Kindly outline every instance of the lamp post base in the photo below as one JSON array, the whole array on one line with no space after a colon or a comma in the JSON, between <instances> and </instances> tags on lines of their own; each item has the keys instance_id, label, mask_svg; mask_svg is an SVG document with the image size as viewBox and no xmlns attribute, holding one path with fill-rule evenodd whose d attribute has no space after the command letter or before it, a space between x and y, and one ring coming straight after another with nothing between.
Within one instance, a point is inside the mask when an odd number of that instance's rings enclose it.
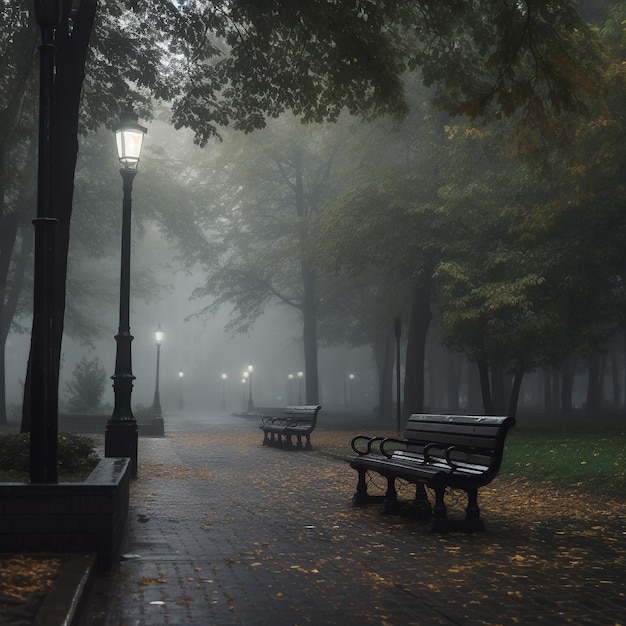
<instances>
[{"instance_id":1,"label":"lamp post base","mask_svg":"<svg viewBox=\"0 0 626 626\"><path fill-rule=\"evenodd\" d=\"M132 420L114 421L110 420L107 424L105 432L105 457L126 457L130 459L131 478L137 478L138 438L138 429L136 420Z\"/></svg>"}]
</instances>

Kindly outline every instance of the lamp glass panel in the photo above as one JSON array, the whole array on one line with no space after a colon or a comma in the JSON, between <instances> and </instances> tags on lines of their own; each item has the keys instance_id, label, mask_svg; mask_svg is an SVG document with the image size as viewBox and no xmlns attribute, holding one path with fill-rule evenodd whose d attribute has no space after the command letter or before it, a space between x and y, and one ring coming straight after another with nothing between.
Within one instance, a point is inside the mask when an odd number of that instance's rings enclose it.
<instances>
[{"instance_id":1,"label":"lamp glass panel","mask_svg":"<svg viewBox=\"0 0 626 626\"><path fill-rule=\"evenodd\" d=\"M120 161L125 167L136 168L140 157L144 135L144 133L137 130L121 129L116 132L116 136L118 155Z\"/></svg>"}]
</instances>

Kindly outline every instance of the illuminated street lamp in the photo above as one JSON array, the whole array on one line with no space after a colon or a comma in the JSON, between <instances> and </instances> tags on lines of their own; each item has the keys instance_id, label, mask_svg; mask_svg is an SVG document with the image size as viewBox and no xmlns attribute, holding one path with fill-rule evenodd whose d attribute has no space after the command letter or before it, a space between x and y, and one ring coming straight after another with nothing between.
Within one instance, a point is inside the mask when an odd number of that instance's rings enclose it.
<instances>
[{"instance_id":1,"label":"illuminated street lamp","mask_svg":"<svg viewBox=\"0 0 626 626\"><path fill-rule=\"evenodd\" d=\"M184 375L184 371L179 371L178 375L179 377L179 402L178 407L179 411L183 411L183 400L182 387L182 383Z\"/></svg>"},{"instance_id":2,"label":"illuminated street lamp","mask_svg":"<svg viewBox=\"0 0 626 626\"><path fill-rule=\"evenodd\" d=\"M242 411L246 411L246 386L248 373L244 371L243 377L241 381L243 386L242 387Z\"/></svg>"},{"instance_id":3,"label":"illuminated street lamp","mask_svg":"<svg viewBox=\"0 0 626 626\"><path fill-rule=\"evenodd\" d=\"M302 381L304 374L301 370L297 373L298 381L298 405L302 405Z\"/></svg>"},{"instance_id":4,"label":"illuminated street lamp","mask_svg":"<svg viewBox=\"0 0 626 626\"><path fill-rule=\"evenodd\" d=\"M131 477L136 478L137 472L138 429L136 420L132 413L131 398L133 384L131 343L134 337L130 334L129 314L130 306L130 271L132 187L140 158L143 141L147 129L139 125L137 115L129 110L121 114L120 121L115 131L118 157L122 166L120 170L123 181L123 205L122 222L119 321L118 334L114 337L117 343L115 373L113 377L115 403L113 413L107 424L105 434L105 457L127 457L131 459Z\"/></svg>"},{"instance_id":5,"label":"illuminated street lamp","mask_svg":"<svg viewBox=\"0 0 626 626\"><path fill-rule=\"evenodd\" d=\"M224 410L226 409L225 394L225 387L226 381L228 377L226 373L221 374L222 388L222 396L221 409Z\"/></svg>"},{"instance_id":6,"label":"illuminated street lamp","mask_svg":"<svg viewBox=\"0 0 626 626\"><path fill-rule=\"evenodd\" d=\"M160 401L159 386L160 357L160 348L164 335L160 323L155 332L155 337L157 349L156 370L156 378L155 391L153 405L153 416L161 416L162 412Z\"/></svg>"},{"instance_id":7,"label":"illuminated street lamp","mask_svg":"<svg viewBox=\"0 0 626 626\"><path fill-rule=\"evenodd\" d=\"M249 391L248 408L248 412L250 413L254 412L254 406L252 396L252 377L253 367L252 365L248 365L249 381Z\"/></svg>"},{"instance_id":8,"label":"illuminated street lamp","mask_svg":"<svg viewBox=\"0 0 626 626\"><path fill-rule=\"evenodd\" d=\"M350 385L350 395L349 393L350 400L350 404L354 403L353 402L353 382L355 378L355 375L353 374L349 374L348 379L349 377Z\"/></svg>"},{"instance_id":9,"label":"illuminated street lamp","mask_svg":"<svg viewBox=\"0 0 626 626\"><path fill-rule=\"evenodd\" d=\"M288 378L287 399L287 404L291 404L293 396L293 385L294 375L290 373L287 377Z\"/></svg>"}]
</instances>

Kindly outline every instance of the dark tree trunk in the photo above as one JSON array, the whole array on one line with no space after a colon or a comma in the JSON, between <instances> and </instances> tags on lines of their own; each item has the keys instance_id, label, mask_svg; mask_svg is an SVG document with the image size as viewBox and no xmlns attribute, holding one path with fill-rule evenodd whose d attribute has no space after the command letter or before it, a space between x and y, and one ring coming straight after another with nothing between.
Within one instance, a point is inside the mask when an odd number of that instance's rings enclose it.
<instances>
[{"instance_id":1,"label":"dark tree trunk","mask_svg":"<svg viewBox=\"0 0 626 626\"><path fill-rule=\"evenodd\" d=\"M481 382L479 369L478 365L472 362L467 362L467 410L469 414L479 414L484 408L482 403Z\"/></svg>"},{"instance_id":2,"label":"dark tree trunk","mask_svg":"<svg viewBox=\"0 0 626 626\"><path fill-rule=\"evenodd\" d=\"M428 277L425 282L419 284L415 287L413 295L407 340L406 365L404 387L404 407L403 411L405 418L414 413L424 412L424 372L426 339L430 323L432 319L432 313L430 308L431 288L430 280ZM430 273L426 271L425 276L430 277Z\"/></svg>"},{"instance_id":3,"label":"dark tree trunk","mask_svg":"<svg viewBox=\"0 0 626 626\"><path fill-rule=\"evenodd\" d=\"M612 390L612 406L616 411L619 407L621 393L620 386L618 357L616 345L613 342L609 351L609 355L611 368Z\"/></svg>"},{"instance_id":4,"label":"dark tree trunk","mask_svg":"<svg viewBox=\"0 0 626 626\"><path fill-rule=\"evenodd\" d=\"M519 398L524 372L522 371L517 371L514 376L510 394L509 399L509 403L508 410L505 414L514 418L516 417Z\"/></svg>"},{"instance_id":5,"label":"dark tree trunk","mask_svg":"<svg viewBox=\"0 0 626 626\"><path fill-rule=\"evenodd\" d=\"M552 383L552 379L550 369L544 368L542 371L543 388L544 400L544 407L545 411L549 413L553 410L553 402Z\"/></svg>"},{"instance_id":6,"label":"dark tree trunk","mask_svg":"<svg viewBox=\"0 0 626 626\"><path fill-rule=\"evenodd\" d=\"M600 382L600 357L598 353L594 353L588 362L588 376L587 395L586 410L589 412L593 412L599 410L601 405Z\"/></svg>"},{"instance_id":7,"label":"dark tree trunk","mask_svg":"<svg viewBox=\"0 0 626 626\"><path fill-rule=\"evenodd\" d=\"M480 384L483 406L484 415L495 415L489 378L489 366L484 362L479 360L477 363L480 379Z\"/></svg>"},{"instance_id":8,"label":"dark tree trunk","mask_svg":"<svg viewBox=\"0 0 626 626\"><path fill-rule=\"evenodd\" d=\"M30 232L23 241L17 259L12 259L22 218L20 211L22 207L27 206L29 211L27 215L34 216L35 203L27 204L23 201L35 187L30 179L28 172L37 170L32 166L35 161L37 144L35 140L31 141L24 165L24 176L20 191L20 197L11 211L7 213L4 183L9 177L7 169L11 161L10 152L15 143L24 109L25 94L29 92L29 82L32 72L32 59L38 40L38 30L33 12L27 29L20 29L15 34L13 58L19 63L18 72L4 96L5 105L0 118L0 353L0 425L7 425L5 351L8 334L10 330L20 292L23 287L23 251L27 249L32 238ZM10 286L8 281L12 261L14 261Z\"/></svg>"},{"instance_id":9,"label":"dark tree trunk","mask_svg":"<svg viewBox=\"0 0 626 626\"><path fill-rule=\"evenodd\" d=\"M382 420L390 419L394 416L393 409L393 375L395 350L394 341L394 336L390 333L386 336L378 336L373 343L373 352L377 368L378 380L378 418Z\"/></svg>"},{"instance_id":10,"label":"dark tree trunk","mask_svg":"<svg viewBox=\"0 0 626 626\"><path fill-rule=\"evenodd\" d=\"M492 366L491 371L492 408L492 410L499 415L506 415L506 403L505 380L504 371L502 367Z\"/></svg>"},{"instance_id":11,"label":"dark tree trunk","mask_svg":"<svg viewBox=\"0 0 626 626\"><path fill-rule=\"evenodd\" d=\"M6 403L5 362L5 346L20 296L24 289L25 277L28 266L32 258L33 234L28 226L20 226L22 232L20 249L14 259L11 289L6 295L0 321L0 411L2 415L0 419L0 424L7 424Z\"/></svg>"},{"instance_id":12,"label":"dark tree trunk","mask_svg":"<svg viewBox=\"0 0 626 626\"><path fill-rule=\"evenodd\" d=\"M0 252L0 344L1 348L0 355L0 425L8 424L6 409L5 353L6 341L13 316L8 309L7 302L8 275L14 248L17 238L19 215L16 211L6 216L3 216L0 222Z\"/></svg>"},{"instance_id":13,"label":"dark tree trunk","mask_svg":"<svg viewBox=\"0 0 626 626\"><path fill-rule=\"evenodd\" d=\"M316 311L316 274L312 267L305 263L302 270L304 292L302 313L303 317L303 341L305 368L305 389L306 403L318 405L319 401L318 366L317 316Z\"/></svg>"},{"instance_id":14,"label":"dark tree trunk","mask_svg":"<svg viewBox=\"0 0 626 626\"><path fill-rule=\"evenodd\" d=\"M85 66L88 48L97 8L97 0L81 0L70 21L71 0L64 0L63 19L56 32L56 72L55 77L52 134L52 212L58 223L55 232L56 241L55 276L55 299L56 311L53 332L53 342L58 373L60 362L65 306L66 281L75 170L78 152L78 126L82 87L85 75ZM33 349L31 344L25 387L22 426L22 432L30 431L31 408L30 401L31 369L37 365L32 361Z\"/></svg>"},{"instance_id":15,"label":"dark tree trunk","mask_svg":"<svg viewBox=\"0 0 626 626\"><path fill-rule=\"evenodd\" d=\"M570 357L563 362L561 370L562 372L561 397L561 413L568 415L572 413L573 409L572 402L572 396L574 380L574 368L573 357Z\"/></svg>"}]
</instances>

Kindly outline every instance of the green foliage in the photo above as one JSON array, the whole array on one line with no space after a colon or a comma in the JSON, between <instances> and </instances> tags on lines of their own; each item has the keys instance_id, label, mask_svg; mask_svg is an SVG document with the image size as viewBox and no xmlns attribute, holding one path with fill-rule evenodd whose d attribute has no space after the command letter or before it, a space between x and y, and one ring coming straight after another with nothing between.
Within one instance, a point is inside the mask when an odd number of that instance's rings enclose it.
<instances>
[{"instance_id":1,"label":"green foliage","mask_svg":"<svg viewBox=\"0 0 626 626\"><path fill-rule=\"evenodd\" d=\"M70 412L79 413L92 413L96 412L100 409L106 384L106 372L101 361L98 357L89 360L84 356L76 365L73 371L73 379L66 384L66 390L69 395L68 402L68 408Z\"/></svg>"},{"instance_id":2,"label":"green foliage","mask_svg":"<svg viewBox=\"0 0 626 626\"><path fill-rule=\"evenodd\" d=\"M95 449L95 443L93 439L79 435L69 434L59 434L57 440L58 469L60 473L71 473L84 472L93 468L99 459ZM30 438L29 434L5 433L0 435L0 471L9 471L25 473L30 472L29 463L30 452L29 447Z\"/></svg>"}]
</instances>

